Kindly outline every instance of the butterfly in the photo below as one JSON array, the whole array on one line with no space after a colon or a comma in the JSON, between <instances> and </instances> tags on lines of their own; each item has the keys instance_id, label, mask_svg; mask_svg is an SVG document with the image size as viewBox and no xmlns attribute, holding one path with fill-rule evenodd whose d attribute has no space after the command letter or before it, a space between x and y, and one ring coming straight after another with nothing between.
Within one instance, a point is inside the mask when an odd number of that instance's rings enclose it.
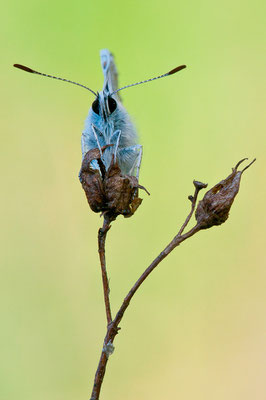
<instances>
[{"instance_id":1,"label":"butterfly","mask_svg":"<svg viewBox=\"0 0 266 400\"><path fill-rule=\"evenodd\" d=\"M138 136L135 127L122 103L119 92L127 88L158 79L171 75L185 68L185 65L181 65L162 75L118 88L118 74L112 53L108 49L100 50L101 65L104 78L103 88L100 92L96 92L84 85L70 80L39 72L20 64L14 64L15 67L31 73L63 81L69 83L77 85L90 91L95 96L86 119L84 128L81 139L82 159L88 151L98 147L101 157L106 169L110 166L112 159L117 161L122 173L128 175L135 175L138 180L142 156L142 146L138 142ZM97 160L91 161L91 167L95 169L100 169ZM107 145L111 145L103 153L101 148Z\"/></svg>"}]
</instances>

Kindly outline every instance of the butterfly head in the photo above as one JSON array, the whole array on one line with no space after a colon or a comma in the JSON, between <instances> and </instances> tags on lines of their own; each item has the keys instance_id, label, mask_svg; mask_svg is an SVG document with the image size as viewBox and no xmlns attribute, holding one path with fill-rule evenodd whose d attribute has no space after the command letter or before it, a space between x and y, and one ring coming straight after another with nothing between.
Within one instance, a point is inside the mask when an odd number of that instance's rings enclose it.
<instances>
[{"instance_id":1,"label":"butterfly head","mask_svg":"<svg viewBox=\"0 0 266 400\"><path fill-rule=\"evenodd\" d=\"M112 114L114 113L117 108L117 100L109 92L105 91L100 91L102 92L97 93L96 97L92 104L92 111L96 114L103 118L105 121Z\"/></svg>"}]
</instances>

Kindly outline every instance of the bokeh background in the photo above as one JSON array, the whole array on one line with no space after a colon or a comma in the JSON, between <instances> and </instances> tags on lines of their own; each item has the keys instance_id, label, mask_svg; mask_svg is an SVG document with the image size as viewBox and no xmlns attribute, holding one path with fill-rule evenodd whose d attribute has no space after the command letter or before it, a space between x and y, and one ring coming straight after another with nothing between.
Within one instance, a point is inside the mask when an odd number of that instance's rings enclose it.
<instances>
[{"instance_id":1,"label":"bokeh background","mask_svg":"<svg viewBox=\"0 0 266 400\"><path fill-rule=\"evenodd\" d=\"M105 330L105 318L96 238L101 219L89 209L77 177L81 160L80 137L87 112L93 99L90 93L74 86L27 74L11 67L13 63L22 63L41 71L72 79L99 90L103 82L98 50L108 48L115 54L121 86L155 76L186 62L188 68L174 76L122 92L124 103L135 122L144 148L141 181L151 192L132 219L117 218L106 241L113 313L117 309L128 290L145 268L170 240L183 222L189 210L187 196L193 192L192 179L198 179L213 185L227 176L237 161L244 157L258 160L245 174L229 220L223 226L199 233L173 252L149 278L135 297L121 325L122 329L115 342L116 349L110 360L102 392L102 400L133 399L239 400L265 399L265 330L266 326L265 293L265 166L265 1L260 1L146 1L55 1L12 0L2 5L1 18L1 203L1 323L0 400L81 400L89 397Z\"/></svg>"}]
</instances>

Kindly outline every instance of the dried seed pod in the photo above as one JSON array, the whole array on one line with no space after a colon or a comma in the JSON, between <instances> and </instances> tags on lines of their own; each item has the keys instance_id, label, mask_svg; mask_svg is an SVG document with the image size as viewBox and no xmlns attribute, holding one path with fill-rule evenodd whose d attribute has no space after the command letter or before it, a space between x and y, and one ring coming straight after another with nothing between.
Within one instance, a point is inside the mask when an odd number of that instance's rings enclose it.
<instances>
[{"instance_id":1,"label":"dried seed pod","mask_svg":"<svg viewBox=\"0 0 266 400\"><path fill-rule=\"evenodd\" d=\"M239 190L240 182L242 174L255 160L255 159L246 167L241 171L237 171L238 166L243 162L246 158L237 163L237 165L232 169L232 173L224 180L223 180L217 184L206 193L203 198L199 203L195 215L198 226L202 229L206 229L211 227L215 225L219 225L223 223L227 220L229 216L229 212L235 197Z\"/></svg>"},{"instance_id":2,"label":"dried seed pod","mask_svg":"<svg viewBox=\"0 0 266 400\"><path fill-rule=\"evenodd\" d=\"M143 186L139 185L136 177L122 174L118 163L114 161L114 156L107 172L101 159L101 155L99 150L96 148L87 152L83 160L81 170L80 177L81 183L86 195L89 205L94 212L103 212L107 213L111 219L115 219L120 214L129 217L133 215L143 200L138 197L138 189L140 188L146 190ZM91 168L90 162L95 159L97 160L100 168L100 170ZM102 152L108 147L111 145L102 147Z\"/></svg>"},{"instance_id":3,"label":"dried seed pod","mask_svg":"<svg viewBox=\"0 0 266 400\"><path fill-rule=\"evenodd\" d=\"M137 178L135 176L123 175L122 174L117 162L112 161L112 162L106 174L104 181L104 191L106 195L107 202L107 206L108 210L112 210L116 214L121 214L127 217L133 215L139 205L141 204L142 200L138 198L138 187L139 187Z\"/></svg>"},{"instance_id":4,"label":"dried seed pod","mask_svg":"<svg viewBox=\"0 0 266 400\"><path fill-rule=\"evenodd\" d=\"M90 165L91 161L96 159L99 160L101 156L99 149L95 148L86 153L83 160L80 173L80 181L84 190L89 204L93 212L98 212L102 211L105 203L105 198L103 186L102 177L100 171L96 169L92 169Z\"/></svg>"}]
</instances>

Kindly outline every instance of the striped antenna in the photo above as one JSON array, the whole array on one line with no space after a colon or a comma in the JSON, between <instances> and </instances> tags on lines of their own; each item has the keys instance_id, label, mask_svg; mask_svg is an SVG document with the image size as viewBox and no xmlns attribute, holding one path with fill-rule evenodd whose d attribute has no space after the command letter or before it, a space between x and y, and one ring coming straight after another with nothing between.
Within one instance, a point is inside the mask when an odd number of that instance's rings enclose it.
<instances>
[{"instance_id":1,"label":"striped antenna","mask_svg":"<svg viewBox=\"0 0 266 400\"><path fill-rule=\"evenodd\" d=\"M120 91L126 88L134 86L145 83L158 79L174 74L179 71L187 67L185 66L187 65L181 65L162 75L152 78L142 81L132 84L124 86L124 87L118 89L111 93L111 95L115 94Z\"/></svg>"},{"instance_id":2,"label":"striped antenna","mask_svg":"<svg viewBox=\"0 0 266 400\"><path fill-rule=\"evenodd\" d=\"M86 89L93 93L96 97L97 95L98 94L94 92L94 91L87 87L83 85L73 81L58 77L53 76L48 74L41 73L23 65L18 64L14 64L13 66L19 69L23 70L27 72L36 74L47 77L59 80L76 85Z\"/></svg>"}]
</instances>

